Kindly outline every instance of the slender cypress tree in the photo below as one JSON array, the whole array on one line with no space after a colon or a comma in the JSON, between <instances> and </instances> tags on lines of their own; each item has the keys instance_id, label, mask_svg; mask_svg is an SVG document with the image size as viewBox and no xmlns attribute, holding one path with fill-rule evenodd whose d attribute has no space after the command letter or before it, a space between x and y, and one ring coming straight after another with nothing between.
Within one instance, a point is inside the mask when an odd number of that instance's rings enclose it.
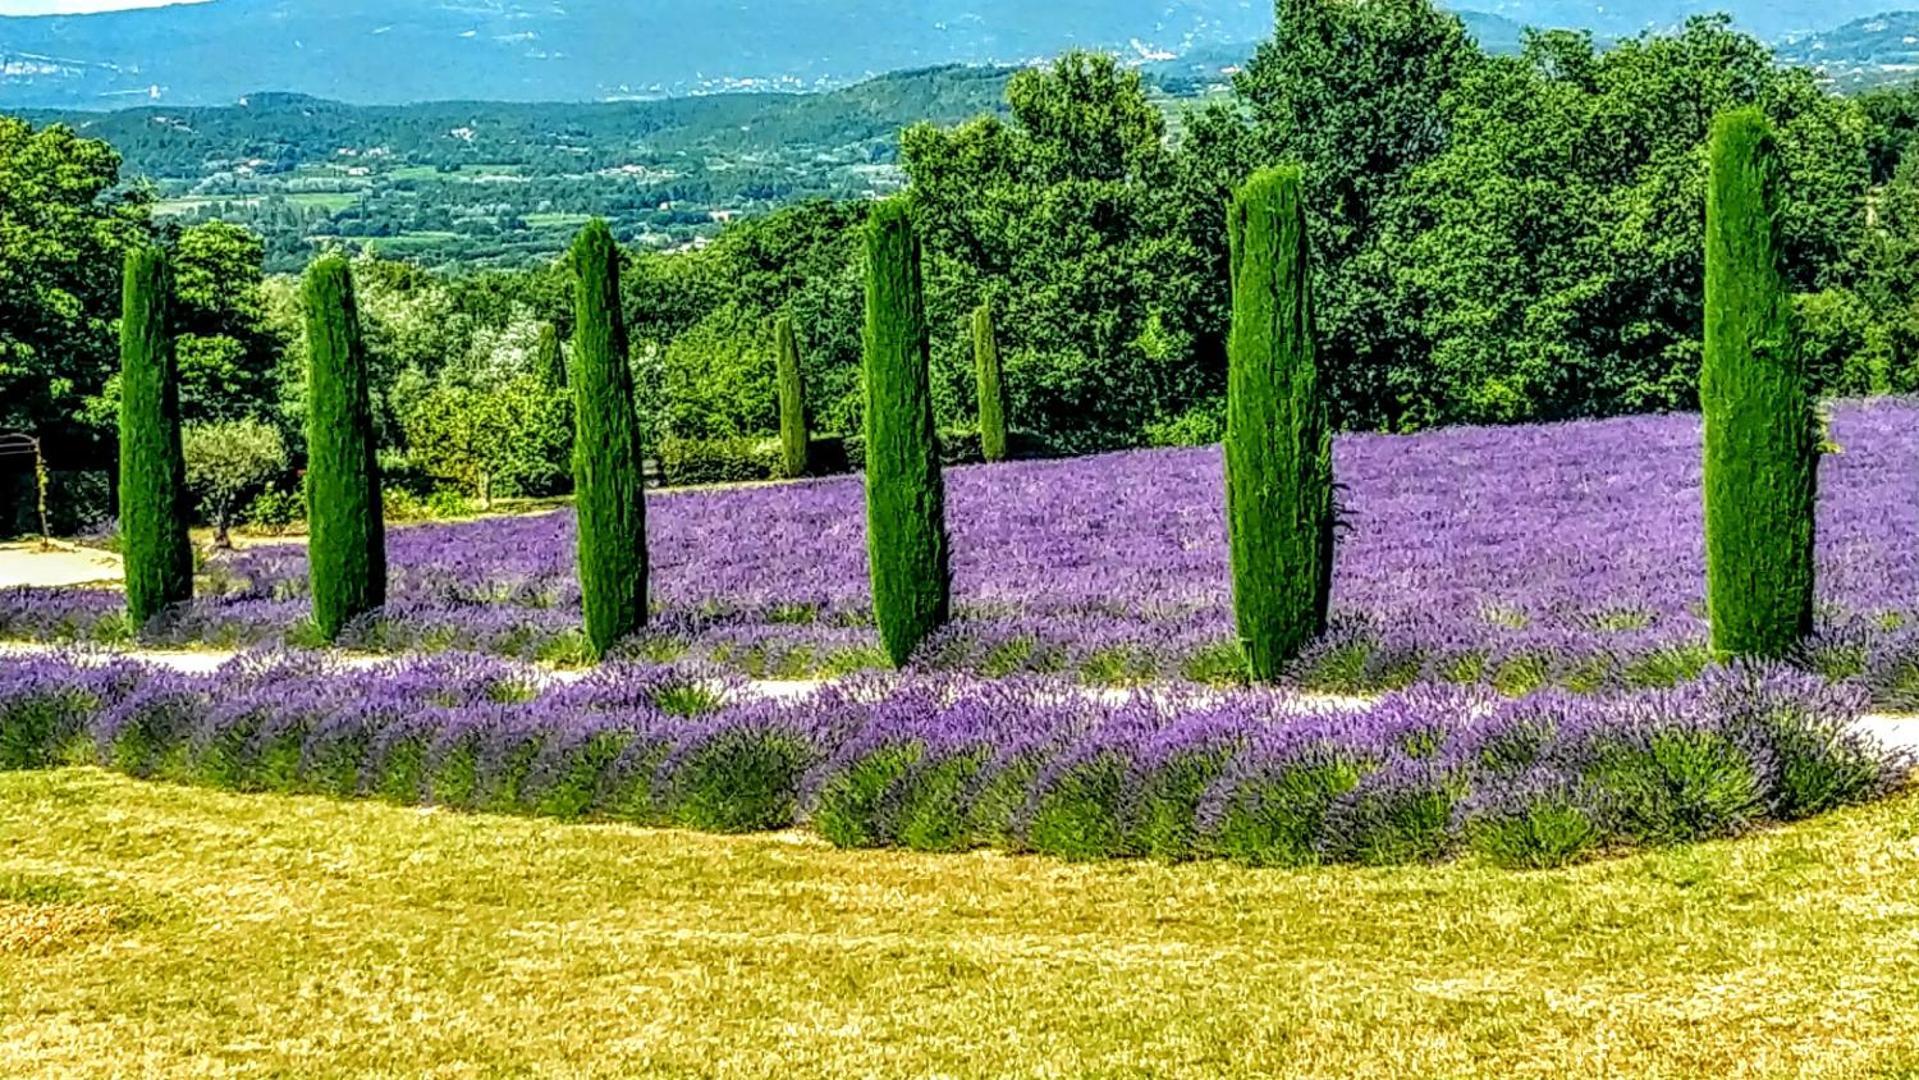
<instances>
[{"instance_id":1,"label":"slender cypress tree","mask_svg":"<svg viewBox=\"0 0 1919 1080\"><path fill-rule=\"evenodd\" d=\"M1285 166L1257 173L1239 192L1231 208L1229 230L1232 296L1226 443L1227 505L1237 626L1254 680L1275 681L1302 646L1325 631L1333 565L1334 506L1330 428L1316 364L1310 283L1311 268L1299 169Z\"/></svg>"},{"instance_id":2,"label":"slender cypress tree","mask_svg":"<svg viewBox=\"0 0 1919 1080\"><path fill-rule=\"evenodd\" d=\"M903 666L925 637L947 620L950 607L950 562L944 515L944 488L937 447L929 377L929 343L924 311L919 245L906 199L897 197L874 206L867 227L867 276L865 302L864 361L868 541L875 615L884 645L894 665Z\"/></svg>"},{"instance_id":3,"label":"slender cypress tree","mask_svg":"<svg viewBox=\"0 0 1919 1080\"><path fill-rule=\"evenodd\" d=\"M1814 611L1814 537L1819 435L1802 359L1794 345L1790 296L1781 269L1777 211L1778 153L1771 127L1760 109L1740 109L1720 116L1713 127L1706 238L1705 352L1702 385L1705 439L1704 476L1709 609L1713 650L1722 657L1784 658L1811 631Z\"/></svg>"},{"instance_id":4,"label":"slender cypress tree","mask_svg":"<svg viewBox=\"0 0 1919 1080\"><path fill-rule=\"evenodd\" d=\"M619 280L619 251L607 223L597 219L584 227L573 247L571 259L575 278L575 328L572 377L576 422L574 464L578 526L578 558L587 638L592 651L601 656L621 639L639 630L647 622L648 573L643 462Z\"/></svg>"},{"instance_id":5,"label":"slender cypress tree","mask_svg":"<svg viewBox=\"0 0 1919 1080\"><path fill-rule=\"evenodd\" d=\"M982 303L973 313L972 328L978 390L979 426L983 457L988 462L1002 462L1008 457L1007 405L991 303Z\"/></svg>"},{"instance_id":6,"label":"slender cypress tree","mask_svg":"<svg viewBox=\"0 0 1919 1080\"><path fill-rule=\"evenodd\" d=\"M120 402L120 515L128 615L138 629L166 608L191 599L193 584L192 555L187 531L185 473L180 428L176 362L171 325L171 275L165 254L157 248L143 247L129 251L124 264Z\"/></svg>"},{"instance_id":7,"label":"slender cypress tree","mask_svg":"<svg viewBox=\"0 0 1919 1080\"><path fill-rule=\"evenodd\" d=\"M804 477L809 471L810 438L807 425L804 387L798 341L790 315L781 315L776 324L777 352L777 380L781 442L784 474L789 480Z\"/></svg>"},{"instance_id":8,"label":"slender cypress tree","mask_svg":"<svg viewBox=\"0 0 1919 1080\"><path fill-rule=\"evenodd\" d=\"M366 360L350 266L345 258L336 255L320 258L308 270L304 286L308 356L308 473L309 566L315 627L326 641L334 641L350 621L385 604L387 583L384 518Z\"/></svg>"},{"instance_id":9,"label":"slender cypress tree","mask_svg":"<svg viewBox=\"0 0 1919 1080\"><path fill-rule=\"evenodd\" d=\"M543 387L549 390L561 390L567 386L566 363L557 327L550 322L542 324L536 347L534 367Z\"/></svg>"}]
</instances>

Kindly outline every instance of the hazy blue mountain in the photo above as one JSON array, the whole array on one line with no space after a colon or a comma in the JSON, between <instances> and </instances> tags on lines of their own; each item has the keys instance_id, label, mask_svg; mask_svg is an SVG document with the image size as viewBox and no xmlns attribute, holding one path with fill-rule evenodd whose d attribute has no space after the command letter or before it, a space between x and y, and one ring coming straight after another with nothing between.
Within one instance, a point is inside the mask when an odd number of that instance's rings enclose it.
<instances>
[{"instance_id":1,"label":"hazy blue mountain","mask_svg":"<svg viewBox=\"0 0 1919 1080\"><path fill-rule=\"evenodd\" d=\"M624 0L211 0L205 3L83 16L0 17L0 107L111 107L142 98L178 105L224 103L259 90L298 92L363 104L452 99L587 101L737 89L795 89L843 84L889 70L953 63L1016 63L1079 46L1115 49L1148 63L1216 66L1215 58L1271 33L1271 0ZM1494 47L1516 37L1516 25L1583 26L1610 37L1673 24L1687 15L1730 7L1744 26L1767 37L1832 26L1873 12L1881 0L1461 0L1461 6L1481 10L1474 29Z\"/></svg>"},{"instance_id":2,"label":"hazy blue mountain","mask_svg":"<svg viewBox=\"0 0 1919 1080\"><path fill-rule=\"evenodd\" d=\"M1897 79L1911 79L1919 70L1919 11L1901 11L1860 19L1826 32L1792 36L1778 43L1779 56L1791 62L1816 67L1843 87L1854 88Z\"/></svg>"},{"instance_id":3,"label":"hazy blue mountain","mask_svg":"<svg viewBox=\"0 0 1919 1080\"><path fill-rule=\"evenodd\" d=\"M1201 45L1250 41L1269 33L1272 9L1263 2L1218 0L837 0L261 0L214 0L203 4L87 16L0 19L0 103L15 105L121 104L142 93L172 103L221 103L264 88L370 103L432 99L589 100L743 88L799 88L842 83L891 70L956 62L1021 61L1078 45L1125 49L1140 55L1175 55Z\"/></svg>"}]
</instances>

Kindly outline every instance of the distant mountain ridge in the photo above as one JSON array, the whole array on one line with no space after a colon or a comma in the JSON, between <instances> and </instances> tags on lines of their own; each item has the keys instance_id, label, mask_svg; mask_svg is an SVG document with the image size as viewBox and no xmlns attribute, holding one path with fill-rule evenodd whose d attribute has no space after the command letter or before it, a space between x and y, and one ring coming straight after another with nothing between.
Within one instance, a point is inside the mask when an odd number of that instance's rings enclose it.
<instances>
[{"instance_id":1,"label":"distant mountain ridge","mask_svg":"<svg viewBox=\"0 0 1919 1080\"><path fill-rule=\"evenodd\" d=\"M686 0L209 0L203 3L87 15L0 18L0 108L112 108L149 100L171 105L226 104L261 90L302 93L364 105L435 100L588 101L659 97L726 90L797 90L844 85L886 71L935 65L1021 63L1076 47L1111 49L1145 63L1218 71L1220 58L1270 34L1274 8L1267 0ZM1675 24L1691 15L1729 8L1745 28L1772 39L1869 15L1885 0L1459 0L1475 33L1492 48L1510 47L1521 25L1586 27L1607 38Z\"/></svg>"}]
</instances>

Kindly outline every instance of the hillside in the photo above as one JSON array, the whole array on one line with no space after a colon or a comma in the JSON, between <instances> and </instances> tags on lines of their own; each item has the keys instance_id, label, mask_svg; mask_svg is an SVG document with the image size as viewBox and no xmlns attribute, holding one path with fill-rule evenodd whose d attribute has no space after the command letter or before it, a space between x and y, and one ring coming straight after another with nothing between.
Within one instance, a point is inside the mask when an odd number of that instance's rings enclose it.
<instances>
[{"instance_id":1,"label":"hillside","mask_svg":"<svg viewBox=\"0 0 1919 1080\"><path fill-rule=\"evenodd\" d=\"M359 106L295 95L255 93L233 107L147 107L104 113L31 111L34 123L63 122L114 145L124 156L123 172L155 181L164 215L187 219L212 216L249 223L267 236L274 269L297 268L325 236L366 240L429 263L518 264L550 257L589 214L609 215L625 240L658 246L682 243L713 232L724 217L813 196L857 196L890 189L900 182L894 163L899 129L922 120L949 124L1001 108L1006 69L949 67L897 73L831 92L705 95L656 101L583 104L437 103L408 106Z\"/></svg>"},{"instance_id":2,"label":"hillside","mask_svg":"<svg viewBox=\"0 0 1919 1080\"><path fill-rule=\"evenodd\" d=\"M1078 46L1116 48L1148 57L1178 55L1198 46L1255 40L1271 30L1271 8L1263 3L1228 0L1059 0L1041 5L1009 0L970 0L966 6L836 0L673 0L637 5L618 0L490 0L484 3L442 4L421 0L215 0L202 4L84 16L0 19L0 105L99 107L139 96L187 104L226 103L262 88L305 93L361 104L453 99L587 101L738 89L796 89L839 84L906 67L1024 60Z\"/></svg>"},{"instance_id":3,"label":"hillside","mask_svg":"<svg viewBox=\"0 0 1919 1080\"><path fill-rule=\"evenodd\" d=\"M1909 78L1919 70L1919 11L1901 11L1861 19L1824 33L1797 35L1781 42L1778 47L1781 60L1815 67L1836 84L1848 88L1859 88Z\"/></svg>"},{"instance_id":4,"label":"hillside","mask_svg":"<svg viewBox=\"0 0 1919 1080\"><path fill-rule=\"evenodd\" d=\"M662 0L636 5L617 0L480 0L468 3L403 0L210 0L204 3L89 15L0 17L0 107L107 108L141 98L176 105L224 104L266 88L364 104L434 100L595 101L747 89L801 89L844 85L878 73L918 65L1019 63L1074 47L1108 48L1147 63L1175 63L1266 36L1274 20L1270 0L1061 0L1039 5L1011 0L965 0L961 5L873 0ZM1743 27L1769 40L1874 14L1882 0L1466 0L1458 6L1512 38L1518 25L1585 27L1610 38L1673 25L1692 15L1729 9Z\"/></svg>"}]
</instances>

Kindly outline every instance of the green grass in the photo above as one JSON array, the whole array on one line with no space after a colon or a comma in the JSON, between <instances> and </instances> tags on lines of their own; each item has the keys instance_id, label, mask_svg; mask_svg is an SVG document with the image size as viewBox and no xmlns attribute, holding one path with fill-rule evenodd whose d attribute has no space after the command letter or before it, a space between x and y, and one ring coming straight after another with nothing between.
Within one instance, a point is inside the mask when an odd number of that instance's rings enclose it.
<instances>
[{"instance_id":1,"label":"green grass","mask_svg":"<svg viewBox=\"0 0 1919 1080\"><path fill-rule=\"evenodd\" d=\"M591 220L591 215L554 212L537 212L523 215L523 219L530 229L576 229Z\"/></svg>"},{"instance_id":2,"label":"green grass","mask_svg":"<svg viewBox=\"0 0 1919 1080\"><path fill-rule=\"evenodd\" d=\"M736 838L428 812L317 799L228 795L71 770L0 778L0 1075L1176 1075L1502 1076L1911 1075L1919 1059L1919 797L1907 797L1761 836L1530 875L1467 864L1432 869L1253 871L1221 865L1068 865L1046 859L837 851L797 834Z\"/></svg>"}]
</instances>

